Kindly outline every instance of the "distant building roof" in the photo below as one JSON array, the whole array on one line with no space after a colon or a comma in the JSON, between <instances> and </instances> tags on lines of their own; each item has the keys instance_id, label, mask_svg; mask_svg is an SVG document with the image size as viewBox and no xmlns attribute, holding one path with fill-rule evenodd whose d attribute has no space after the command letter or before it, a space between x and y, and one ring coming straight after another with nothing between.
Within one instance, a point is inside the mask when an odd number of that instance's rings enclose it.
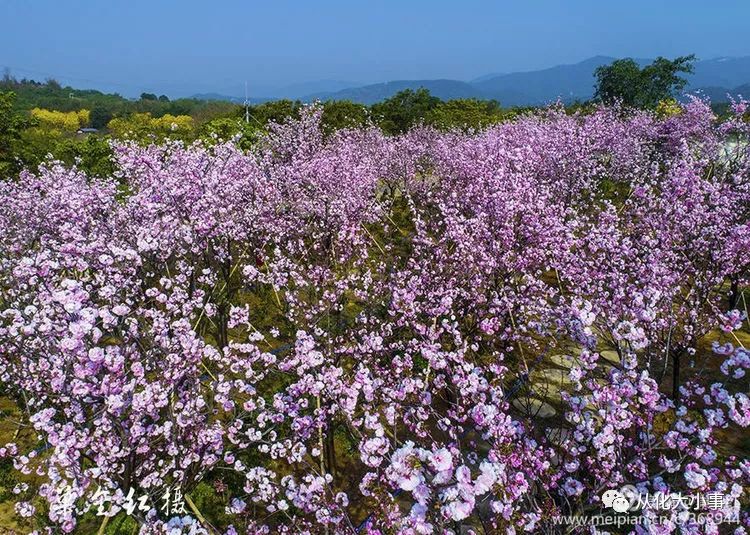
<instances>
[{"instance_id":1,"label":"distant building roof","mask_svg":"<svg viewBox=\"0 0 750 535\"><path fill-rule=\"evenodd\" d=\"M80 128L78 131L78 133L97 133L99 129L95 128Z\"/></svg>"}]
</instances>

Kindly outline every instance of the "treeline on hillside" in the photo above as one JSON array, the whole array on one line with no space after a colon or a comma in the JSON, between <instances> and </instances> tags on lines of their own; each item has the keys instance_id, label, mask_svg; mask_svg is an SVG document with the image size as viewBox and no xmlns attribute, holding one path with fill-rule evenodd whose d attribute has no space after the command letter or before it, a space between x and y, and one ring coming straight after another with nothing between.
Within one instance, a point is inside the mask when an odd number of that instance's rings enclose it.
<instances>
[{"instance_id":1,"label":"treeline on hillside","mask_svg":"<svg viewBox=\"0 0 750 535\"><path fill-rule=\"evenodd\" d=\"M139 100L129 100L117 95L63 87L53 80L43 83L25 80L17 81L6 77L0 85L0 176L16 175L22 168L36 166L50 155L67 163L75 163L93 174L107 174L111 171L109 139L130 139L142 143L160 142L166 139L176 139L188 142L200 139L210 143L237 138L241 146L248 149L271 122L280 123L290 118L297 118L305 104L301 101L279 100L252 105L246 110L244 106L230 102L187 99L170 100L164 95L143 94ZM326 132L374 123L390 134L399 134L421 122L442 129L479 129L512 117L525 110L520 108L503 109L498 102L467 99L443 101L433 96L425 89L403 91L371 107L349 101L330 101L322 103L323 111L322 121Z\"/></svg>"},{"instance_id":2,"label":"treeline on hillside","mask_svg":"<svg viewBox=\"0 0 750 535\"><path fill-rule=\"evenodd\" d=\"M210 101L184 98L171 100L165 95L142 93L139 99L131 100L116 94L107 94L94 90L82 90L62 86L53 79L43 83L25 79L18 81L6 74L0 85L0 91L15 93L14 110L30 113L36 108L64 112L88 110L90 117L87 127L108 130L113 119L123 120L138 114L149 114L153 120L166 116L190 116L198 127L218 118L244 118L244 107L238 104L224 101ZM326 126L333 129L360 125L373 118L388 133L398 133L421 121L443 127L479 128L506 118L509 110L502 111L498 102L469 99L442 101L424 89L403 91L384 101L371 106L367 106L349 101L330 101L325 103ZM250 106L250 121L264 125L269 121L281 121L298 115L302 102L283 99Z\"/></svg>"},{"instance_id":3,"label":"treeline on hillside","mask_svg":"<svg viewBox=\"0 0 750 535\"><path fill-rule=\"evenodd\" d=\"M244 149L250 147L271 122L281 123L290 118L297 118L304 104L300 101L280 100L245 107L232 102L189 99L170 100L166 95L144 93L136 100L94 90L82 90L62 86L56 81L17 80L7 73L0 83L0 178L16 175L23 168L33 168L50 156L67 163L74 163L92 174L105 175L111 172L109 139L131 139L141 143L159 142L169 138L188 142L201 139L209 143L235 138ZM531 108L502 108L499 102L473 99L441 100L423 89L401 91L390 98L370 106L347 101L323 102L322 124L326 132L373 123L389 134L400 134L421 123L443 130L476 130L515 117ZM596 70L596 96L592 102L568 104L565 108L571 112L589 111L598 102L611 103L617 101L626 106L653 109L660 113L669 113L678 109L673 98L685 87L686 81L681 75L692 71L694 56L685 56L670 60L661 57L643 68L631 59L618 60ZM713 109L721 115L727 110L724 104Z\"/></svg>"},{"instance_id":4,"label":"treeline on hillside","mask_svg":"<svg viewBox=\"0 0 750 535\"><path fill-rule=\"evenodd\" d=\"M108 94L95 90L76 89L68 86L64 87L54 79L41 82L26 79L18 80L6 73L0 83L0 92L13 92L16 96L14 108L22 112L28 112L36 108L67 112L85 109L90 111L90 128L104 129L113 118L126 116L136 113L149 113L156 118L165 115L189 115L199 120L206 120L219 115L230 113L237 105L228 102L191 99L184 98L171 100L165 95L158 95L143 92L138 100L129 99L117 94Z\"/></svg>"}]
</instances>

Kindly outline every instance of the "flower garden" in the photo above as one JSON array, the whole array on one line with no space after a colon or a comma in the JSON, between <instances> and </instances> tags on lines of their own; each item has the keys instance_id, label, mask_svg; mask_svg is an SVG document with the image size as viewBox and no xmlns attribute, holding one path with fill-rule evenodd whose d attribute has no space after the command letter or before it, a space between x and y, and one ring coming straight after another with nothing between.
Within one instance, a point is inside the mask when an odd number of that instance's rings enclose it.
<instances>
[{"instance_id":1,"label":"flower garden","mask_svg":"<svg viewBox=\"0 0 750 535\"><path fill-rule=\"evenodd\" d=\"M308 107L300 119L276 125L248 152L231 143L115 144L115 176L95 177L54 162L0 185L0 485L19 533L151 533L294 534L565 533L560 517L602 513L602 492L628 485L645 494L721 494L746 512L750 482L748 285L750 277L750 128L746 102L734 103L734 118L719 123L705 102L693 100L666 115L604 106L573 115L553 106L477 132L439 132L423 126L393 137L371 127L323 133L319 107ZM641 533L725 533L726 526L687 520L644 506ZM741 511L731 533L750 529L750 515ZM179 512L162 501L168 492L185 499Z\"/></svg>"}]
</instances>

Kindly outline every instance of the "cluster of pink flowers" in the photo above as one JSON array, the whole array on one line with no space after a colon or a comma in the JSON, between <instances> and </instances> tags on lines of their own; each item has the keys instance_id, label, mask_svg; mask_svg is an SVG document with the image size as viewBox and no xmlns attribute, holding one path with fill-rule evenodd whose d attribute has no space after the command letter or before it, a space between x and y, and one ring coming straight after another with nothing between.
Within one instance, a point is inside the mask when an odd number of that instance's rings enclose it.
<instances>
[{"instance_id":1,"label":"cluster of pink flowers","mask_svg":"<svg viewBox=\"0 0 750 535\"><path fill-rule=\"evenodd\" d=\"M42 530L72 532L103 489L113 497L109 515L120 514L129 491L146 496L153 509L133 511L143 533L462 533L552 533L563 516L601 513L603 491L631 484L643 493L718 492L747 504L750 460L719 444L750 425L747 378L750 356L738 337L746 319L744 288L750 283L750 125L742 120L744 102L736 105L737 118L719 124L706 103L694 99L673 118L603 107L591 113L570 115L555 107L476 133L439 133L423 127L389 138L374 127L322 135L319 107L307 108L301 119L277 126L248 154L233 145L116 145L116 176L93 178L54 163L0 186L0 380L25 416L13 442L0 449L27 485L18 489L17 513ZM169 486L190 494L201 482L222 482L226 503L220 519L201 514L192 502L187 516L167 518L157 512L160 492ZM719 533L717 525L689 523L643 511L652 520L636 528L645 533ZM732 528L746 534L747 514Z\"/></svg>"}]
</instances>

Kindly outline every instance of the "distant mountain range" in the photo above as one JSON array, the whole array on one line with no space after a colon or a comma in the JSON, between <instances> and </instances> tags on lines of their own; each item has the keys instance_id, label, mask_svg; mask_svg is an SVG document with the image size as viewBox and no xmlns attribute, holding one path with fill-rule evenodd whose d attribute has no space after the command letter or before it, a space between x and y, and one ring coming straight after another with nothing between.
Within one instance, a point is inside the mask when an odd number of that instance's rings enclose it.
<instances>
[{"instance_id":1,"label":"distant mountain range","mask_svg":"<svg viewBox=\"0 0 750 535\"><path fill-rule=\"evenodd\" d=\"M303 96L301 100L349 100L365 104L372 104L388 98L400 91L411 89L426 88L433 95L444 100L462 98L484 98L473 84L457 80L443 79L435 80L400 80L344 89L334 92L321 92Z\"/></svg>"},{"instance_id":2,"label":"distant mountain range","mask_svg":"<svg viewBox=\"0 0 750 535\"><path fill-rule=\"evenodd\" d=\"M342 87L346 82L326 81L314 82L290 86L266 97L252 97L251 102L260 102L280 98L299 99L303 101L324 100L349 100L365 104L371 104L384 100L405 89L427 88L433 95L444 100L462 98L496 99L504 106L541 105L559 100L566 102L590 99L593 95L595 78L593 73L597 67L609 64L617 58L602 56L596 56L577 63L533 71L486 75L467 82L447 79L425 80L402 80L359 86ZM695 62L695 72L687 77L689 81L688 93L700 92L711 98L712 102L727 101L727 94L750 97L750 56L734 58L725 57ZM243 102L243 98L211 94L195 95L197 98ZM650 63L651 59L635 59L642 65Z\"/></svg>"},{"instance_id":3,"label":"distant mountain range","mask_svg":"<svg viewBox=\"0 0 750 535\"><path fill-rule=\"evenodd\" d=\"M267 87L255 88L256 96L252 96L247 99L250 103L259 103L279 99L298 99L313 100L310 95L321 93L331 93L361 85L354 82L349 82L337 80L316 80L318 81L305 82L279 87ZM199 100L219 100L240 103L244 102L245 98L237 96L230 96L218 93L200 93L189 96ZM268 96L257 96L258 93Z\"/></svg>"}]
</instances>

